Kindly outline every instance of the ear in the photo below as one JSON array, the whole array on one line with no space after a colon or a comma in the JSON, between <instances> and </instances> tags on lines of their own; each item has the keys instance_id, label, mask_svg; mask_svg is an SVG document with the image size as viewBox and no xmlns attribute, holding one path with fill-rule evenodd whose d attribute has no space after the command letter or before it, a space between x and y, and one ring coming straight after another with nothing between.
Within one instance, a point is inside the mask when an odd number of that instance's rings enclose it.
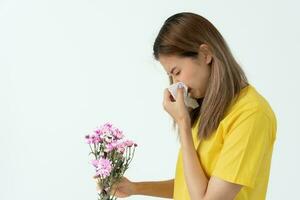
<instances>
[{"instance_id":1,"label":"ear","mask_svg":"<svg viewBox=\"0 0 300 200\"><path fill-rule=\"evenodd\" d=\"M206 64L210 64L212 60L212 54L208 45L206 44L201 44L199 48L199 50L204 56L205 62Z\"/></svg>"}]
</instances>

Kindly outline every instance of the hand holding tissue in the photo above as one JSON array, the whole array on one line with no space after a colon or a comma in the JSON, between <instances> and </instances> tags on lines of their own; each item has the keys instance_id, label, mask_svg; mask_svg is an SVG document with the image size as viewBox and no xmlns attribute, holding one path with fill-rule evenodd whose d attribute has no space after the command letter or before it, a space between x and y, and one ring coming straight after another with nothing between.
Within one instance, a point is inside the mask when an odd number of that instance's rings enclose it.
<instances>
[{"instance_id":1,"label":"hand holding tissue","mask_svg":"<svg viewBox=\"0 0 300 200\"><path fill-rule=\"evenodd\" d=\"M177 96L177 88L178 90L179 86L183 86L184 90L184 100L185 104L187 107L191 107L193 109L198 107L199 105L197 101L189 96L188 91L188 87L182 82L179 82L175 83L169 86L168 89L175 100L176 100Z\"/></svg>"}]
</instances>

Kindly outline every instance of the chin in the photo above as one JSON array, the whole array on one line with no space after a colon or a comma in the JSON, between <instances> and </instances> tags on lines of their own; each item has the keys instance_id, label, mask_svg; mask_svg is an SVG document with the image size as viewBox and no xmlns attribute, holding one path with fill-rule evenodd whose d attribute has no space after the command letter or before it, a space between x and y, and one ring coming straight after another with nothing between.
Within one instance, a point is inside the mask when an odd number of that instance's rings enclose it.
<instances>
[{"instance_id":1,"label":"chin","mask_svg":"<svg viewBox=\"0 0 300 200\"><path fill-rule=\"evenodd\" d=\"M195 94L197 95L191 95L191 97L196 99L200 99L204 98L204 95L199 95Z\"/></svg>"},{"instance_id":2,"label":"chin","mask_svg":"<svg viewBox=\"0 0 300 200\"><path fill-rule=\"evenodd\" d=\"M196 93L197 94L192 93L196 91L194 90L190 90L188 93L188 95L192 98L196 99L200 99L204 97L204 95L200 94L200 95Z\"/></svg>"}]
</instances>

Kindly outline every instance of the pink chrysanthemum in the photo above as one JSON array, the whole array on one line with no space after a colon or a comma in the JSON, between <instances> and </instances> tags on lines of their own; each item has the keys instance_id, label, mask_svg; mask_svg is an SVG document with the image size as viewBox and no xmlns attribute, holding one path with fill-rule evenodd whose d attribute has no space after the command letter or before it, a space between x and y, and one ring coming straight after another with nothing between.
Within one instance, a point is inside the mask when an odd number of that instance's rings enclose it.
<instances>
[{"instance_id":1,"label":"pink chrysanthemum","mask_svg":"<svg viewBox=\"0 0 300 200\"><path fill-rule=\"evenodd\" d=\"M109 160L105 158L101 158L98 160L93 160L92 163L96 168L96 173L97 177L99 175L103 178L104 178L110 175L110 173L112 169L112 162Z\"/></svg>"}]
</instances>

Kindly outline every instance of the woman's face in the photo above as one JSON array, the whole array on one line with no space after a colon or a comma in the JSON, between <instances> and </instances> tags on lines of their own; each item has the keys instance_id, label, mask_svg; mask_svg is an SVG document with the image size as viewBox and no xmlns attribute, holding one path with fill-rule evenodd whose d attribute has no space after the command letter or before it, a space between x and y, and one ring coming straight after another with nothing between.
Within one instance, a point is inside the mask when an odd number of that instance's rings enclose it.
<instances>
[{"instance_id":1,"label":"woman's face","mask_svg":"<svg viewBox=\"0 0 300 200\"><path fill-rule=\"evenodd\" d=\"M210 75L210 68L209 64L211 60L211 56L206 56L200 52L200 58L195 59L188 57L169 56L162 55L159 57L159 61L162 65L166 71L168 75L172 77L173 83L182 82L188 87L188 91L191 97L196 99L204 97L205 93L208 83Z\"/></svg>"}]
</instances>

